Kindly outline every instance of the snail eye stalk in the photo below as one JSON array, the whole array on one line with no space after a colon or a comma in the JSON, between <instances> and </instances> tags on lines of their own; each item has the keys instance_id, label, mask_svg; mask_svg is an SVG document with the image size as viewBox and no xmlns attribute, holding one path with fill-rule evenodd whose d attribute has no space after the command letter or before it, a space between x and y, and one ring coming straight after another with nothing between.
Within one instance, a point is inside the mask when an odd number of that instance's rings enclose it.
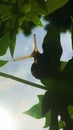
<instances>
[{"instance_id":1,"label":"snail eye stalk","mask_svg":"<svg viewBox=\"0 0 73 130\"><path fill-rule=\"evenodd\" d=\"M34 34L34 52L37 53L38 51L36 40L36 34Z\"/></svg>"},{"instance_id":2,"label":"snail eye stalk","mask_svg":"<svg viewBox=\"0 0 73 130\"><path fill-rule=\"evenodd\" d=\"M36 39L36 34L34 34L34 48L33 52L29 55L28 55L18 58L12 60L16 61L21 60L29 58L34 58L37 53L39 53L37 46Z\"/></svg>"}]
</instances>

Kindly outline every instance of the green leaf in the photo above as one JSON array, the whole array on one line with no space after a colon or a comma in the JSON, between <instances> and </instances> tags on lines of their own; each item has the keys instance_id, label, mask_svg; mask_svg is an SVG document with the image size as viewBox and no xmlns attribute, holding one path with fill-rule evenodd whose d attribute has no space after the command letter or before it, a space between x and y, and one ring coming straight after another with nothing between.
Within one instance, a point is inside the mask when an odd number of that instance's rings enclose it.
<instances>
[{"instance_id":1,"label":"green leaf","mask_svg":"<svg viewBox=\"0 0 73 130\"><path fill-rule=\"evenodd\" d=\"M46 0L46 2L45 2L47 6L48 11L48 15L51 14L51 13L65 5L68 1L69 0Z\"/></svg>"},{"instance_id":2,"label":"green leaf","mask_svg":"<svg viewBox=\"0 0 73 130\"><path fill-rule=\"evenodd\" d=\"M15 3L16 2L16 0L10 0L10 2ZM9 1L9 0L8 0Z\"/></svg>"},{"instance_id":3,"label":"green leaf","mask_svg":"<svg viewBox=\"0 0 73 130\"><path fill-rule=\"evenodd\" d=\"M46 128L50 126L51 118L51 111L50 111L46 114L45 119L45 123L44 128Z\"/></svg>"},{"instance_id":4,"label":"green leaf","mask_svg":"<svg viewBox=\"0 0 73 130\"><path fill-rule=\"evenodd\" d=\"M10 0L2 0L2 2L8 2Z\"/></svg>"},{"instance_id":5,"label":"green leaf","mask_svg":"<svg viewBox=\"0 0 73 130\"><path fill-rule=\"evenodd\" d=\"M43 117L47 114L51 107L51 102L50 93L47 92L49 91L47 91L44 96L42 100L42 115Z\"/></svg>"},{"instance_id":6,"label":"green leaf","mask_svg":"<svg viewBox=\"0 0 73 130\"><path fill-rule=\"evenodd\" d=\"M10 42L10 33L8 31L2 38L1 36L0 43L0 54L1 56L5 54L9 46Z\"/></svg>"},{"instance_id":7,"label":"green leaf","mask_svg":"<svg viewBox=\"0 0 73 130\"><path fill-rule=\"evenodd\" d=\"M7 62L8 64L8 61L6 61L0 60L0 67L4 66Z\"/></svg>"},{"instance_id":8,"label":"green leaf","mask_svg":"<svg viewBox=\"0 0 73 130\"><path fill-rule=\"evenodd\" d=\"M2 20L4 21L4 19L11 18L11 7L13 6L2 4L0 4L0 15Z\"/></svg>"},{"instance_id":9,"label":"green leaf","mask_svg":"<svg viewBox=\"0 0 73 130\"><path fill-rule=\"evenodd\" d=\"M47 8L45 2L45 1L40 0L42 1L36 0L33 1L33 0L31 2L31 9L32 15L34 12L37 16L38 14L41 15L47 15Z\"/></svg>"},{"instance_id":10,"label":"green leaf","mask_svg":"<svg viewBox=\"0 0 73 130\"><path fill-rule=\"evenodd\" d=\"M38 97L39 99L39 103L35 105L30 109L28 111L24 112L23 113L31 116L37 119L43 118L42 117L42 101L43 95L39 95Z\"/></svg>"},{"instance_id":11,"label":"green leaf","mask_svg":"<svg viewBox=\"0 0 73 130\"><path fill-rule=\"evenodd\" d=\"M21 12L25 13L29 13L31 10L31 4L30 3L26 3L22 6L21 11Z\"/></svg>"},{"instance_id":12,"label":"green leaf","mask_svg":"<svg viewBox=\"0 0 73 130\"><path fill-rule=\"evenodd\" d=\"M14 50L15 50L16 40L16 34L12 36L11 39L9 47L12 58L13 58Z\"/></svg>"},{"instance_id":13,"label":"green leaf","mask_svg":"<svg viewBox=\"0 0 73 130\"><path fill-rule=\"evenodd\" d=\"M29 20L25 15L20 17L19 16L18 22L20 26L21 26L26 19L28 21Z\"/></svg>"},{"instance_id":14,"label":"green leaf","mask_svg":"<svg viewBox=\"0 0 73 130\"><path fill-rule=\"evenodd\" d=\"M63 70L66 66L68 62L62 61L61 60L61 64L60 69Z\"/></svg>"},{"instance_id":15,"label":"green leaf","mask_svg":"<svg viewBox=\"0 0 73 130\"><path fill-rule=\"evenodd\" d=\"M59 129L62 129L64 126L63 121L61 119L59 122Z\"/></svg>"},{"instance_id":16,"label":"green leaf","mask_svg":"<svg viewBox=\"0 0 73 130\"><path fill-rule=\"evenodd\" d=\"M30 21L37 25L38 26L43 26L43 25L39 17L40 16L37 16L34 12L33 14L31 13L28 14L29 21Z\"/></svg>"},{"instance_id":17,"label":"green leaf","mask_svg":"<svg viewBox=\"0 0 73 130\"><path fill-rule=\"evenodd\" d=\"M73 106L69 105L71 106L68 106L68 109L70 117L73 119Z\"/></svg>"},{"instance_id":18,"label":"green leaf","mask_svg":"<svg viewBox=\"0 0 73 130\"><path fill-rule=\"evenodd\" d=\"M37 11L38 13L43 15L47 15L48 11L46 4L44 0L37 0L38 6L38 10Z\"/></svg>"},{"instance_id":19,"label":"green leaf","mask_svg":"<svg viewBox=\"0 0 73 130\"><path fill-rule=\"evenodd\" d=\"M58 119L55 111L54 108L51 110L51 121L50 126L50 130L59 130Z\"/></svg>"},{"instance_id":20,"label":"green leaf","mask_svg":"<svg viewBox=\"0 0 73 130\"><path fill-rule=\"evenodd\" d=\"M18 4L19 8L23 8L22 7L24 0L18 0ZM25 0L25 2L26 2L26 1Z\"/></svg>"}]
</instances>

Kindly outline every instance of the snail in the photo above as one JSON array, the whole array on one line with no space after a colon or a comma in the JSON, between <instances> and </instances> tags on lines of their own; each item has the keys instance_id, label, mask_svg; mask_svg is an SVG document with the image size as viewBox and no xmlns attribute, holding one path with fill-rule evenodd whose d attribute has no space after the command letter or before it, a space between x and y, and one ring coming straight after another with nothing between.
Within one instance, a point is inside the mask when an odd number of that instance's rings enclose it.
<instances>
[{"instance_id":1,"label":"snail","mask_svg":"<svg viewBox=\"0 0 73 130\"><path fill-rule=\"evenodd\" d=\"M14 59L14 61L21 60L29 58L34 58L34 62L31 67L31 71L32 75L39 79L40 78L44 78L42 77L48 76L48 70L45 70L45 68L48 68L48 63L49 65L48 61L48 57L46 57L44 53L41 54L38 50L36 40L36 34L34 34L34 48L33 52L29 55L18 58Z\"/></svg>"},{"instance_id":2,"label":"snail","mask_svg":"<svg viewBox=\"0 0 73 130\"><path fill-rule=\"evenodd\" d=\"M21 60L28 58L34 58L34 62L31 67L31 72L33 76L39 79L49 77L54 77L52 76L59 77L57 76L59 72L60 60L61 55L62 51L62 50L61 46L59 42L60 42L59 35L57 32L58 31L54 28L56 27L50 27L49 31L48 32L43 41L42 48L43 46L43 53L40 53L37 47L36 38L36 34L34 34L34 48L33 52L29 55L14 59L14 61ZM49 45L48 43L49 41Z\"/></svg>"}]
</instances>

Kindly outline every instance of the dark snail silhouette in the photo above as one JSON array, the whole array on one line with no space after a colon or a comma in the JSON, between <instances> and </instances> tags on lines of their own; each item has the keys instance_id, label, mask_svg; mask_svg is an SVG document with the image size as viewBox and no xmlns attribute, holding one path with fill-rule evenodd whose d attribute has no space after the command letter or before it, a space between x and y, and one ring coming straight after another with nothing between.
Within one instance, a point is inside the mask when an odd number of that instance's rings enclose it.
<instances>
[{"instance_id":1,"label":"dark snail silhouette","mask_svg":"<svg viewBox=\"0 0 73 130\"><path fill-rule=\"evenodd\" d=\"M37 47L36 40L36 35L34 33L34 51L29 55L18 58L14 59L14 61L21 60L29 58L33 58L32 57L34 58L34 63L33 63L31 68L32 76L33 74L36 78L40 78L41 75L42 77L42 72L44 71L40 71L44 69L43 68L42 64L43 66L42 61L43 60L42 57L43 55L39 52ZM45 67L45 66L44 65L44 67ZM41 69L41 67L42 67L42 68ZM36 73L36 71L37 71L37 72Z\"/></svg>"},{"instance_id":2,"label":"dark snail silhouette","mask_svg":"<svg viewBox=\"0 0 73 130\"><path fill-rule=\"evenodd\" d=\"M48 68L46 69L50 68L48 66L49 62L48 64L48 57L46 57L44 53L41 54L38 50L36 42L36 36L34 33L34 52L33 50L32 54L25 56L24 56L20 58L14 59L14 61L20 60L28 58L32 58L33 57L34 58L34 62L31 67L31 69L32 75L36 77L36 78L40 78L48 76L48 72L50 72L44 68ZM45 69L45 70L44 71L44 69Z\"/></svg>"},{"instance_id":3,"label":"dark snail silhouette","mask_svg":"<svg viewBox=\"0 0 73 130\"><path fill-rule=\"evenodd\" d=\"M48 32L44 39L42 46L43 44L43 53L40 53L38 50L36 42L36 36L34 33L34 51L32 52L33 53L27 56L24 56L20 58L14 59L14 61L19 60L20 60L33 57L34 58L34 62L31 67L31 71L32 75L39 79L41 78L45 78L50 76L51 77L55 75L56 73L56 77L57 76L60 64L60 59L62 51L62 50L61 46L59 42L60 42L59 35L60 34L56 33L56 29L52 27L51 27ZM49 35L52 35L52 38L51 36L49 37ZM54 34L54 38L53 36L52 34ZM50 43L49 45L48 42ZM49 41L47 40L49 39ZM53 57L54 55L54 59Z\"/></svg>"}]
</instances>

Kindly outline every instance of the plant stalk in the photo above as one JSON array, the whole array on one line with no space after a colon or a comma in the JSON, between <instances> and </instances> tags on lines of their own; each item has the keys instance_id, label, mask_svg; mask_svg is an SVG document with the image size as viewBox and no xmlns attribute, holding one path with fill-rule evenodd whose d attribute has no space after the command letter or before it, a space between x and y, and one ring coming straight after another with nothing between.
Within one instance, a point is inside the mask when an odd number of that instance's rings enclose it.
<instances>
[{"instance_id":1,"label":"plant stalk","mask_svg":"<svg viewBox=\"0 0 73 130\"><path fill-rule=\"evenodd\" d=\"M33 87L39 88L44 90L48 90L45 86L34 83L27 80L22 79L15 76L13 76L9 74L1 72L0 71L0 76L7 78L9 78L16 81L29 85Z\"/></svg>"}]
</instances>

